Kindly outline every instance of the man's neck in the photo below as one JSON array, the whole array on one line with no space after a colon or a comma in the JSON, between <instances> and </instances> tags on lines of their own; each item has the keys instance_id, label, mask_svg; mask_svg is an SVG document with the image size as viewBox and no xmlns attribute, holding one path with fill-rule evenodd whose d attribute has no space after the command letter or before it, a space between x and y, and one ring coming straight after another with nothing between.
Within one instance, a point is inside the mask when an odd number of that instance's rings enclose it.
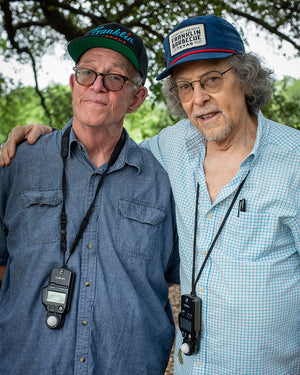
<instances>
[{"instance_id":1,"label":"man's neck","mask_svg":"<svg viewBox=\"0 0 300 375\"><path fill-rule=\"evenodd\" d=\"M206 149L206 156L214 158L222 157L223 158L230 155L235 154L240 155L251 151L254 145L256 137L257 129L257 118L253 116L249 116L247 120L244 124L239 127L235 128L224 140L216 142L207 142Z\"/></svg>"},{"instance_id":2,"label":"man's neck","mask_svg":"<svg viewBox=\"0 0 300 375\"><path fill-rule=\"evenodd\" d=\"M204 169L208 191L212 202L216 199L223 187L231 181L239 170L241 162L247 157L253 148L256 137L257 126L255 121L250 121L247 127L244 128L243 131L238 134L232 134L224 142L207 142L206 149L206 154L204 164Z\"/></svg>"},{"instance_id":3,"label":"man's neck","mask_svg":"<svg viewBox=\"0 0 300 375\"><path fill-rule=\"evenodd\" d=\"M115 147L121 136L122 132L122 127L120 126L113 128L105 128L89 126L81 127L83 126L77 127L73 122L73 129L75 133L77 138L85 147L88 153L90 159L97 168L104 164L109 160L112 153Z\"/></svg>"}]
</instances>

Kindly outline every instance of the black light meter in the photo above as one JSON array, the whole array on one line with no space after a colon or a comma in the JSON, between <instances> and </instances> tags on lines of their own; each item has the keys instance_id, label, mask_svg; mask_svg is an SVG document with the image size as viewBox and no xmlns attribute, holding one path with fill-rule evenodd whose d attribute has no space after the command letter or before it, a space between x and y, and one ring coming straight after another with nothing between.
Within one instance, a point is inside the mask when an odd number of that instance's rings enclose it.
<instances>
[{"instance_id":1,"label":"black light meter","mask_svg":"<svg viewBox=\"0 0 300 375\"><path fill-rule=\"evenodd\" d=\"M178 316L179 320L179 327L181 331L183 338L183 342L181 348L181 350L184 354L189 356L198 352L199 350L200 337L201 325L201 299L198 297L190 294L186 294L181 296L181 310Z\"/></svg>"},{"instance_id":2,"label":"black light meter","mask_svg":"<svg viewBox=\"0 0 300 375\"><path fill-rule=\"evenodd\" d=\"M48 285L42 289L42 301L47 311L47 316L46 320L47 326L51 329L60 329L63 325L65 316L69 311L71 303L73 288L74 286L75 274L66 267L56 268L51 270L49 281Z\"/></svg>"}]
</instances>

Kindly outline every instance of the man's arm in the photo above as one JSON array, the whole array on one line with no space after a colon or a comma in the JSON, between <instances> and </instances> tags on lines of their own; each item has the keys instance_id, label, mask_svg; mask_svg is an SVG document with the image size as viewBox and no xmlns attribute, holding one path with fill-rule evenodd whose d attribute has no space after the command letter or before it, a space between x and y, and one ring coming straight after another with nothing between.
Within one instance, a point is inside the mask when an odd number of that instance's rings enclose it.
<instances>
[{"instance_id":1,"label":"man's arm","mask_svg":"<svg viewBox=\"0 0 300 375\"><path fill-rule=\"evenodd\" d=\"M53 132L52 131L52 128L48 126L41 124L36 124L32 125L17 126L12 129L5 144L1 146L0 160L0 164L2 167L10 165L10 160L14 157L16 149L17 144L21 143L26 138L29 144L34 144L41 135Z\"/></svg>"}]
</instances>

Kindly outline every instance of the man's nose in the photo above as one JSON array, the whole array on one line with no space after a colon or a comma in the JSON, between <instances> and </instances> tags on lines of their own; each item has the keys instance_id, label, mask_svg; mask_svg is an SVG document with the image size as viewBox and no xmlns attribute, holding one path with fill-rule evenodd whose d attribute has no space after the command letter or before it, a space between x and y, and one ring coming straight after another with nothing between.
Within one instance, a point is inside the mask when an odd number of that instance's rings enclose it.
<instances>
[{"instance_id":1,"label":"man's nose","mask_svg":"<svg viewBox=\"0 0 300 375\"><path fill-rule=\"evenodd\" d=\"M96 78L96 79L91 87L96 91L109 91L105 88L104 83L104 77L102 75L98 74Z\"/></svg>"},{"instance_id":2,"label":"man's nose","mask_svg":"<svg viewBox=\"0 0 300 375\"><path fill-rule=\"evenodd\" d=\"M202 88L200 82L194 82L193 85L193 100L194 104L201 105L202 105L207 101L210 99L210 94Z\"/></svg>"}]
</instances>

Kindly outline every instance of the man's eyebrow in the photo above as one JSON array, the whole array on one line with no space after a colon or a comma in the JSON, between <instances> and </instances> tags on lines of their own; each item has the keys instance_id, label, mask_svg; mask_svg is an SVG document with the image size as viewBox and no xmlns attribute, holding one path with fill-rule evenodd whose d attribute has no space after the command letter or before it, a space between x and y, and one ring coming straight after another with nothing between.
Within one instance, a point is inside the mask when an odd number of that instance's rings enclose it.
<instances>
[{"instance_id":1,"label":"man's eyebrow","mask_svg":"<svg viewBox=\"0 0 300 375\"><path fill-rule=\"evenodd\" d=\"M122 61L118 62L113 62L112 64L112 68L121 68L127 70L129 69L129 67L125 62L121 62ZM86 64L93 63L97 62L97 59L84 59L84 58L78 63L81 64Z\"/></svg>"}]
</instances>

